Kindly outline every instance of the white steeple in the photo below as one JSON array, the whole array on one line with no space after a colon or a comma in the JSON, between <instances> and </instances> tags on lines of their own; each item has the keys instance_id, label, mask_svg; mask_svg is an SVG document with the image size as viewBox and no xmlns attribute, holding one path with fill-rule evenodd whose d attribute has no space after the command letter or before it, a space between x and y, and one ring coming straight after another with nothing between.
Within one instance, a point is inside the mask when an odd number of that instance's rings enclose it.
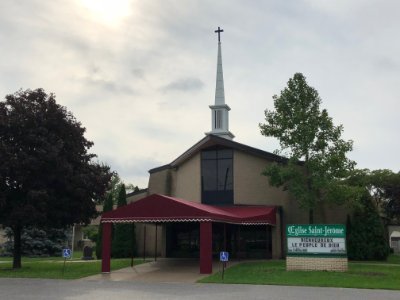
<instances>
[{"instance_id":1,"label":"white steeple","mask_svg":"<svg viewBox=\"0 0 400 300\"><path fill-rule=\"evenodd\" d=\"M218 46L217 69L216 87L215 96L215 104L209 106L211 110L212 116L212 121L211 132L206 133L220 136L229 139L233 139L234 135L229 131L229 113L230 107L225 103L224 86L223 75L221 50L220 33L224 31L218 27L219 29L214 31L218 34Z\"/></svg>"}]
</instances>

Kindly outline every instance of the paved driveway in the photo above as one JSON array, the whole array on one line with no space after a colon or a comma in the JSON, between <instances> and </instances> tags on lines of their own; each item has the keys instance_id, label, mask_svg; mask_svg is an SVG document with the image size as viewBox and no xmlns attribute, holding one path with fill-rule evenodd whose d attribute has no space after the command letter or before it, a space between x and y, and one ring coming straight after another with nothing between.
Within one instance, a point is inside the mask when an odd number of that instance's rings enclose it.
<instances>
[{"instance_id":1,"label":"paved driveway","mask_svg":"<svg viewBox=\"0 0 400 300\"><path fill-rule=\"evenodd\" d=\"M125 268L120 270L114 271L109 274L100 274L80 279L86 281L100 280L117 281L126 281L167 283L194 283L201 278L207 276L199 273L199 260L183 259L174 259L162 258L155 261L135 266L132 268ZM213 267L213 271L216 272L220 270L221 266L219 262L214 262ZM229 267L237 263L235 262L230 262Z\"/></svg>"}]
</instances>

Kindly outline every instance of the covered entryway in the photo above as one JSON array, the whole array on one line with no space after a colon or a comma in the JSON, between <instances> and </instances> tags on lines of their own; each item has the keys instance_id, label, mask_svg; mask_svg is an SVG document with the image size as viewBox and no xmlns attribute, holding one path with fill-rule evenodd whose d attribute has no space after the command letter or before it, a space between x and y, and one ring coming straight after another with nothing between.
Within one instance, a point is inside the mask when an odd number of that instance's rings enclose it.
<instances>
[{"instance_id":1,"label":"covered entryway","mask_svg":"<svg viewBox=\"0 0 400 300\"><path fill-rule=\"evenodd\" d=\"M218 259L220 251L226 251L230 253L230 259L268 259L272 258L272 225L248 225L212 222L212 247L213 259ZM200 242L199 223L193 222L180 222L178 223L169 223L165 225L166 235L166 242L165 257L170 258L199 258Z\"/></svg>"},{"instance_id":2,"label":"covered entryway","mask_svg":"<svg viewBox=\"0 0 400 300\"><path fill-rule=\"evenodd\" d=\"M224 248L227 249L226 231L227 227L234 228L231 224L241 225L256 226L264 225L273 226L276 224L276 207L258 206L215 206L202 204L157 194L154 194L147 197L112 211L103 214L101 220L103 231L102 272L110 272L111 242L111 228L113 223L130 223L134 222L147 223L166 223L170 224L186 222L199 224L198 229L199 234L198 241L198 256L200 259L200 274L206 274L212 273L213 245L213 224L222 224L224 232ZM239 232L242 226L238 226Z\"/></svg>"}]
</instances>

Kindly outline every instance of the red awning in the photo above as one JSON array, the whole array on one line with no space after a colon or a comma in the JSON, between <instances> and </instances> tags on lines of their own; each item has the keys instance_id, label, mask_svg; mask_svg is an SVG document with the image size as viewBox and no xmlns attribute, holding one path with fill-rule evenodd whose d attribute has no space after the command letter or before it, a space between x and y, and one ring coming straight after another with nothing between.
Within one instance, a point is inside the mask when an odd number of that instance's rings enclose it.
<instances>
[{"instance_id":1,"label":"red awning","mask_svg":"<svg viewBox=\"0 0 400 300\"><path fill-rule=\"evenodd\" d=\"M145 223L154 222L202 222L206 221L239 224L265 224L276 225L276 207L266 206L212 206L157 194L154 194L142 199L111 211L103 213L100 223L122 223L141 222Z\"/></svg>"}]
</instances>

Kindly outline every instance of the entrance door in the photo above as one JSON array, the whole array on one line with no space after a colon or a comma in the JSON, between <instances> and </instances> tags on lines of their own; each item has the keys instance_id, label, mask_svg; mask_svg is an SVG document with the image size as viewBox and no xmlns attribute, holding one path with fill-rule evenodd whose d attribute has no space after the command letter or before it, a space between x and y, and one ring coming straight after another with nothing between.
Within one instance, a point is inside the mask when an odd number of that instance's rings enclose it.
<instances>
[{"instance_id":1,"label":"entrance door","mask_svg":"<svg viewBox=\"0 0 400 300\"><path fill-rule=\"evenodd\" d=\"M173 258L199 258L199 250L200 246L199 237L199 223L181 222L183 223L172 223L166 225L166 256Z\"/></svg>"},{"instance_id":2,"label":"entrance door","mask_svg":"<svg viewBox=\"0 0 400 300\"><path fill-rule=\"evenodd\" d=\"M271 226L261 225L242 225L218 223L213 223L213 258L219 258L219 251L226 251L230 253L230 257L234 258L243 259L247 258L252 259L267 259L272 258L272 249Z\"/></svg>"},{"instance_id":3,"label":"entrance door","mask_svg":"<svg viewBox=\"0 0 400 300\"><path fill-rule=\"evenodd\" d=\"M212 246L214 259L219 259L219 251L225 251L229 252L231 258L242 259L267 259L272 258L272 249L271 226L261 225L241 225L221 223L212 223ZM199 258L200 241L199 238L199 223L181 222L183 223L172 223L166 225L166 253L167 257L176 258Z\"/></svg>"}]
</instances>

